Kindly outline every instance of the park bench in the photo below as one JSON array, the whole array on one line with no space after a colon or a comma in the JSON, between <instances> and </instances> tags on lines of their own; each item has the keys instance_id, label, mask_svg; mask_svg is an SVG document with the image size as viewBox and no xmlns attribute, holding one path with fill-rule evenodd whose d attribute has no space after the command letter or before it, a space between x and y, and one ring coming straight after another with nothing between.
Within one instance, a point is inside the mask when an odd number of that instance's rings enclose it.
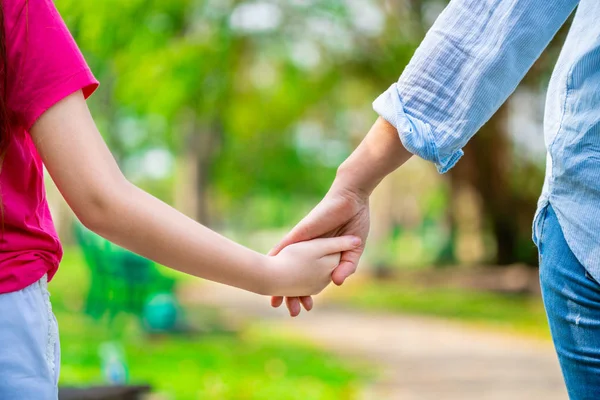
<instances>
[{"instance_id":1,"label":"park bench","mask_svg":"<svg viewBox=\"0 0 600 400\"><path fill-rule=\"evenodd\" d=\"M160 273L156 265L151 261L126 250L109 242L77 223L75 227L75 233L76 239L83 252L84 258L90 272L90 285L85 305L85 312L94 318L99 319L107 315L110 321L119 314L124 313L132 315L142 320L147 317L149 304L154 296L158 296L174 298L175 280ZM170 323L162 322L163 327L168 330Z\"/></svg>"},{"instance_id":2,"label":"park bench","mask_svg":"<svg viewBox=\"0 0 600 400\"><path fill-rule=\"evenodd\" d=\"M146 394L150 393L150 387L145 385L143 386L103 386L84 388L72 388L64 387L59 389L59 400L142 400Z\"/></svg>"}]
</instances>

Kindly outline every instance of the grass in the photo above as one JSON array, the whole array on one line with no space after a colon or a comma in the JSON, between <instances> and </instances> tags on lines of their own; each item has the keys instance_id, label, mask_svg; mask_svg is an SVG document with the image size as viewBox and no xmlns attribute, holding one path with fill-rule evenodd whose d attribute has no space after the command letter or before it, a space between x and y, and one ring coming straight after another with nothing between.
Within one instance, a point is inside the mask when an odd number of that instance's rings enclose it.
<instances>
[{"instance_id":1,"label":"grass","mask_svg":"<svg viewBox=\"0 0 600 400\"><path fill-rule=\"evenodd\" d=\"M251 326L237 334L205 334L193 339L183 337L169 336L153 339L143 334L136 323L126 322L118 333L110 331L104 324L89 319L80 312L88 283L87 270L78 251L68 248L58 274L51 284L53 306L60 325L62 352L61 385L80 385L103 382L98 349L103 342L117 339L125 351L132 383L150 383L156 392L169 399L354 399L364 377L357 368L319 349L291 337L272 334L258 326Z\"/></svg>"},{"instance_id":2,"label":"grass","mask_svg":"<svg viewBox=\"0 0 600 400\"><path fill-rule=\"evenodd\" d=\"M476 326L525 335L543 339L550 339L547 323L541 299L537 297L522 295L514 295L445 288L421 287L398 282L361 281L350 285L342 290L337 291L332 299L336 303L364 310L393 312L423 315L465 322Z\"/></svg>"}]
</instances>

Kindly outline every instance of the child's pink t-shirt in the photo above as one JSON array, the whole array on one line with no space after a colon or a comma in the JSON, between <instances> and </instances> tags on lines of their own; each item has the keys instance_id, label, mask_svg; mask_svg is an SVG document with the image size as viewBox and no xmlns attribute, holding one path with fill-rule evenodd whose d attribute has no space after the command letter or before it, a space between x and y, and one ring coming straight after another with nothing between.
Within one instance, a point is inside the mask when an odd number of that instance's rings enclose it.
<instances>
[{"instance_id":1,"label":"child's pink t-shirt","mask_svg":"<svg viewBox=\"0 0 600 400\"><path fill-rule=\"evenodd\" d=\"M20 290L37 281L46 273L51 279L57 269L62 256L62 249L48 208L43 180L43 165L28 132L40 116L53 105L65 97L79 90L87 97L94 91L98 84L87 65L82 55L51 0L1 0L4 12L7 71L6 105L10 122L9 142L0 168L0 200L2 208L0 231L0 294Z\"/></svg>"}]
</instances>

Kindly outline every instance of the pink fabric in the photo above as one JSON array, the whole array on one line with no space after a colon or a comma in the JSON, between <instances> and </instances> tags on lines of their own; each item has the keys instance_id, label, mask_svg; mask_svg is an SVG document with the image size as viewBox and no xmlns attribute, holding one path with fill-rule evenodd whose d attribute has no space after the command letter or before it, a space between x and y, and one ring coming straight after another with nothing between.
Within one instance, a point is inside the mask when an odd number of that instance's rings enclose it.
<instances>
[{"instance_id":1,"label":"pink fabric","mask_svg":"<svg viewBox=\"0 0 600 400\"><path fill-rule=\"evenodd\" d=\"M0 171L0 199L3 210L3 224L0 228L0 294L20 290L37 281L45 274L51 279L56 271L62 256L62 248L54 227L46 199L43 178L43 165L29 135L28 131L42 114L54 104L70 94L82 89L86 98L94 91L98 84L51 0L2 0L4 11L8 70L7 107L11 121L10 139Z\"/></svg>"}]
</instances>

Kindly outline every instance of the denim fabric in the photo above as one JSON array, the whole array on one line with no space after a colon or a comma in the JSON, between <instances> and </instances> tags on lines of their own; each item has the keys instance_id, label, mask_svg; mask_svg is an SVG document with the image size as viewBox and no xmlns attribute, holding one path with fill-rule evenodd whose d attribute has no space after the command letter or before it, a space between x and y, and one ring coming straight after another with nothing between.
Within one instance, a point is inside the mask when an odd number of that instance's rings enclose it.
<instances>
[{"instance_id":1,"label":"denim fabric","mask_svg":"<svg viewBox=\"0 0 600 400\"><path fill-rule=\"evenodd\" d=\"M57 386L59 373L60 355L57 324L51 309L47 287L46 276L39 281L20 291L0 294L0 399L21 400L56 400L58 396Z\"/></svg>"},{"instance_id":2,"label":"denim fabric","mask_svg":"<svg viewBox=\"0 0 600 400\"><path fill-rule=\"evenodd\" d=\"M552 206L548 205L543 211L539 220L539 230L538 245L540 257L540 279L543 298L553 339L569 394L570 400L600 400L600 286L577 259L566 242L556 214Z\"/></svg>"},{"instance_id":3,"label":"denim fabric","mask_svg":"<svg viewBox=\"0 0 600 400\"><path fill-rule=\"evenodd\" d=\"M381 116L397 128L403 145L411 152L436 164L440 172L445 172L455 164L462 154L461 149L507 98L578 4L577 12L549 84L544 122L544 132L547 151L546 176L536 215L551 201L570 248L580 263L600 282L600 0L452 0L436 21L397 82L374 101L373 107ZM539 233L534 229L534 242Z\"/></svg>"}]
</instances>

